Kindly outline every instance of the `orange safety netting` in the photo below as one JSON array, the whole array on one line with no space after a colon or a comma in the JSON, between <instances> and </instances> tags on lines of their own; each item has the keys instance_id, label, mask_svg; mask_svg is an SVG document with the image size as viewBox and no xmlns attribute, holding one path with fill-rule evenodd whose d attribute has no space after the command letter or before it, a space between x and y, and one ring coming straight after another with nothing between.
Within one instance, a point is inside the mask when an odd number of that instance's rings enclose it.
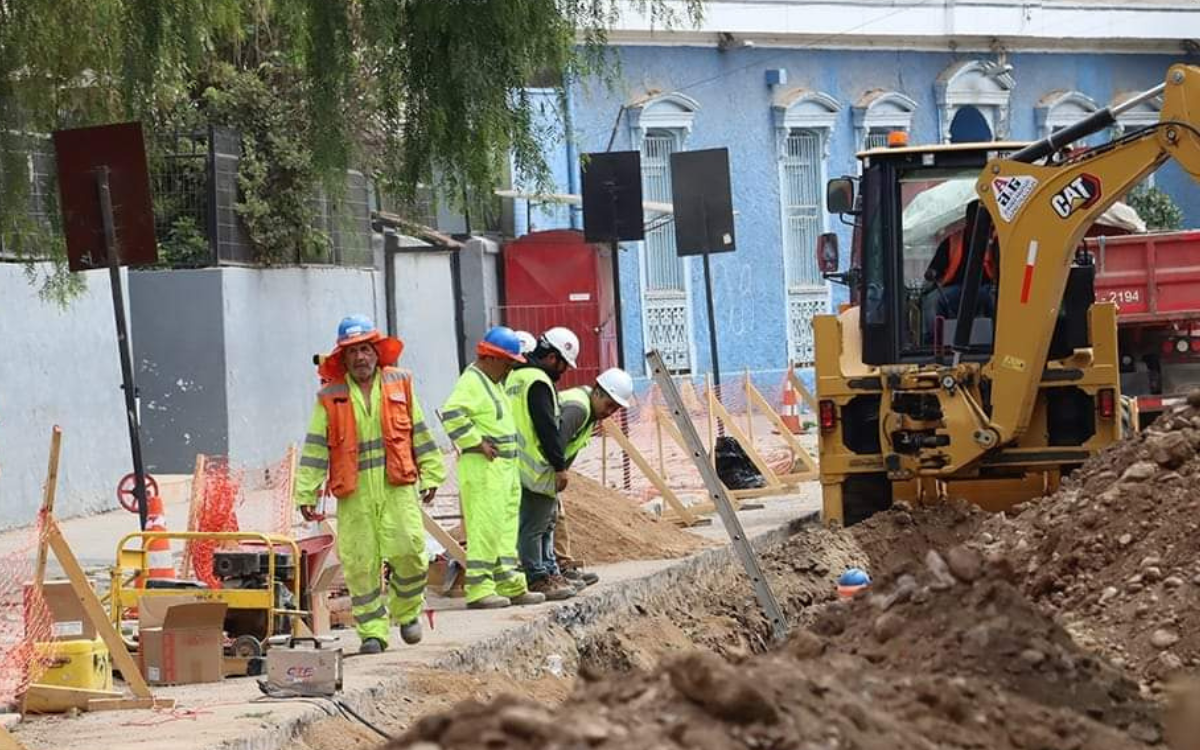
<instances>
[{"instance_id":1,"label":"orange safety netting","mask_svg":"<svg viewBox=\"0 0 1200 750\"><path fill-rule=\"evenodd\" d=\"M189 514L189 531L209 532L255 531L271 534L291 535L294 510L291 497L294 474L294 454L290 451L284 459L262 467L250 468L232 466L226 457L205 457L202 472L193 478L193 504ZM191 573L212 588L221 588L221 582L213 573L213 556L217 550L237 543L223 545L215 540L198 539L189 541L185 555L185 576Z\"/></svg>"},{"instance_id":2,"label":"orange safety netting","mask_svg":"<svg viewBox=\"0 0 1200 750\"><path fill-rule=\"evenodd\" d=\"M22 531L14 541L6 543L0 554L0 703L12 704L53 665L54 657L53 645L39 653L38 643L52 642L55 636L52 616L41 591L33 586L39 541L44 541L45 533L44 516L40 516L38 524Z\"/></svg>"}]
</instances>

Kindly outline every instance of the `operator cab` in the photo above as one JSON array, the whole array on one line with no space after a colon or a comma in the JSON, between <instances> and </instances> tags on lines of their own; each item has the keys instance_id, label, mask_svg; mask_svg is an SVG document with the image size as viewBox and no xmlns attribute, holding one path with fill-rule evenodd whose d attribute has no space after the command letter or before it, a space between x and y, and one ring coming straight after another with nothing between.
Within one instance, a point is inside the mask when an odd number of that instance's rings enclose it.
<instances>
[{"instance_id":1,"label":"operator cab","mask_svg":"<svg viewBox=\"0 0 1200 750\"><path fill-rule=\"evenodd\" d=\"M864 364L930 363L948 354L954 336L966 275L969 238L982 210L974 188L985 165L991 159L1018 150L1022 144L980 143L918 148L878 148L858 154L862 167L858 200L847 206L846 199L855 193L852 178L831 179L828 194L830 212L850 214L855 218L851 273L847 275L853 303L859 304ZM998 244L991 233L976 294L976 311L968 351L963 352L962 359L982 361L990 358L994 333L995 301L999 283Z\"/></svg>"}]
</instances>

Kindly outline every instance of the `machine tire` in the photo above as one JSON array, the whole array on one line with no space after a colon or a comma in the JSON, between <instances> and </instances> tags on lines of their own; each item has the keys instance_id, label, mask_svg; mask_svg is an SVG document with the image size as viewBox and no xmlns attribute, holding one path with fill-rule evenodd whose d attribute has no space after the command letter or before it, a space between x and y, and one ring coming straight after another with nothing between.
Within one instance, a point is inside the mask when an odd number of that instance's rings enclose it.
<instances>
[{"instance_id":1,"label":"machine tire","mask_svg":"<svg viewBox=\"0 0 1200 750\"><path fill-rule=\"evenodd\" d=\"M885 473L849 475L842 484L843 525L848 527L865 520L876 513L890 509L893 501L892 484Z\"/></svg>"},{"instance_id":2,"label":"machine tire","mask_svg":"<svg viewBox=\"0 0 1200 750\"><path fill-rule=\"evenodd\" d=\"M1134 418L1135 404L1134 399L1126 396L1121 396L1120 401L1120 414L1122 430L1122 435L1127 437L1139 431L1141 427Z\"/></svg>"},{"instance_id":3,"label":"machine tire","mask_svg":"<svg viewBox=\"0 0 1200 750\"><path fill-rule=\"evenodd\" d=\"M252 635L240 635L234 641L232 647L232 652L234 656L242 658L258 658L264 656L264 650L262 642L256 637Z\"/></svg>"}]
</instances>

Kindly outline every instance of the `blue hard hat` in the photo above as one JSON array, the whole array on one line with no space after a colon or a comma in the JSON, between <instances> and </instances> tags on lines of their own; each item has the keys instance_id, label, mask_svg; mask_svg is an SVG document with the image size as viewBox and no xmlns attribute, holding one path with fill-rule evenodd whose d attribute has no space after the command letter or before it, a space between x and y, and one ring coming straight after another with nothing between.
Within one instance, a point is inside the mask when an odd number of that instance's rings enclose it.
<instances>
[{"instance_id":1,"label":"blue hard hat","mask_svg":"<svg viewBox=\"0 0 1200 750\"><path fill-rule=\"evenodd\" d=\"M352 339L356 339L378 333L374 323L369 317L363 315L351 315L344 318L338 326L338 345L342 344Z\"/></svg>"},{"instance_id":2,"label":"blue hard hat","mask_svg":"<svg viewBox=\"0 0 1200 750\"><path fill-rule=\"evenodd\" d=\"M870 578L866 571L859 568L849 568L840 576L837 583L841 586L864 586L870 584Z\"/></svg>"},{"instance_id":3,"label":"blue hard hat","mask_svg":"<svg viewBox=\"0 0 1200 750\"><path fill-rule=\"evenodd\" d=\"M495 326L487 332L477 348L478 353L493 356L505 356L519 362L523 362L524 358L521 353L522 346L521 341L514 330L506 326Z\"/></svg>"}]
</instances>

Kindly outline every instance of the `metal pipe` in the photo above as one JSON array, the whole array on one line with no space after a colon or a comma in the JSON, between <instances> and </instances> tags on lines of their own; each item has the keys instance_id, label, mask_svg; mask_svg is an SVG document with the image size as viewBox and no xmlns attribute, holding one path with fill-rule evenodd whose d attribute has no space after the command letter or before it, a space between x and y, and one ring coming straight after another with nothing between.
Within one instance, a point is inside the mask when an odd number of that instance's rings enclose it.
<instances>
[{"instance_id":1,"label":"metal pipe","mask_svg":"<svg viewBox=\"0 0 1200 750\"><path fill-rule=\"evenodd\" d=\"M1139 94L1120 104L1100 110L1071 125L1058 130L1018 151L1011 156L1011 160L1024 163L1030 163L1046 157L1065 146L1115 124L1117 116L1161 94L1165 89L1165 82Z\"/></svg>"}]
</instances>

